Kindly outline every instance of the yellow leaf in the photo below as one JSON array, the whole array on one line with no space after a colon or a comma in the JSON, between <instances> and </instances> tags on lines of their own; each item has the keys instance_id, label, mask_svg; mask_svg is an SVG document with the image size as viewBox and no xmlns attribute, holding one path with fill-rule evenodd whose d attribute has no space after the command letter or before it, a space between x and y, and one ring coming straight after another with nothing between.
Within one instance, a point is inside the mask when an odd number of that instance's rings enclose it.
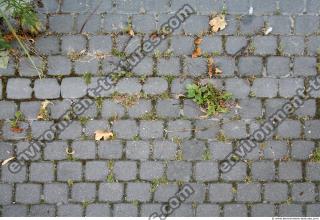
<instances>
[{"instance_id":1,"label":"yellow leaf","mask_svg":"<svg viewBox=\"0 0 320 220\"><path fill-rule=\"evenodd\" d=\"M225 16L223 15L218 15L216 16L209 21L209 25L211 26L211 29L214 33L222 30L225 29L225 28L227 24L225 20Z\"/></svg>"},{"instance_id":2,"label":"yellow leaf","mask_svg":"<svg viewBox=\"0 0 320 220\"><path fill-rule=\"evenodd\" d=\"M130 36L134 36L135 34L133 30L131 29L129 29L128 33Z\"/></svg>"},{"instance_id":3,"label":"yellow leaf","mask_svg":"<svg viewBox=\"0 0 320 220\"><path fill-rule=\"evenodd\" d=\"M114 137L114 134L112 132L108 132L100 130L97 130L95 133L95 140L99 141L102 140L108 140Z\"/></svg>"},{"instance_id":4,"label":"yellow leaf","mask_svg":"<svg viewBox=\"0 0 320 220\"><path fill-rule=\"evenodd\" d=\"M4 166L5 165L12 160L16 158L15 157L11 157L3 161L1 165Z\"/></svg>"}]
</instances>

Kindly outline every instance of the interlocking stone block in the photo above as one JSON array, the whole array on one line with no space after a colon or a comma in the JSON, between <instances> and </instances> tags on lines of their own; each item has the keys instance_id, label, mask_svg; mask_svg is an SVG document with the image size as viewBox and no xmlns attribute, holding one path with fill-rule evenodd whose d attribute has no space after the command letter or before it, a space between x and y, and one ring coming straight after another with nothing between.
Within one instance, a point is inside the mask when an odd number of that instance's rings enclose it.
<instances>
[{"instance_id":1,"label":"interlocking stone block","mask_svg":"<svg viewBox=\"0 0 320 220\"><path fill-rule=\"evenodd\" d=\"M244 37L229 36L226 41L225 49L228 54L233 55L237 54L239 51L239 53L246 48L246 47L248 43L246 38Z\"/></svg>"},{"instance_id":2,"label":"interlocking stone block","mask_svg":"<svg viewBox=\"0 0 320 220\"><path fill-rule=\"evenodd\" d=\"M241 18L240 23L240 32L244 34L247 34L252 35L257 33L261 31L261 30L264 26L264 21L263 17L255 16L245 16Z\"/></svg>"},{"instance_id":3,"label":"interlocking stone block","mask_svg":"<svg viewBox=\"0 0 320 220\"><path fill-rule=\"evenodd\" d=\"M139 160L147 160L149 157L150 147L148 142L144 141L128 141L126 145L126 156L128 159Z\"/></svg>"},{"instance_id":4,"label":"interlocking stone block","mask_svg":"<svg viewBox=\"0 0 320 220\"><path fill-rule=\"evenodd\" d=\"M168 184L161 184L157 187L155 192L154 195L154 200L158 202L166 202L174 195L178 192L178 186L175 184L170 183Z\"/></svg>"},{"instance_id":5,"label":"interlocking stone block","mask_svg":"<svg viewBox=\"0 0 320 220\"><path fill-rule=\"evenodd\" d=\"M222 53L222 38L219 36L205 36L204 38L203 36L202 44L201 42L200 47L203 53Z\"/></svg>"},{"instance_id":6,"label":"interlocking stone block","mask_svg":"<svg viewBox=\"0 0 320 220\"><path fill-rule=\"evenodd\" d=\"M320 211L320 206L317 204L309 204L308 206L307 204L306 211L306 216L310 217L315 216L319 216L320 212L319 209Z\"/></svg>"},{"instance_id":7,"label":"interlocking stone block","mask_svg":"<svg viewBox=\"0 0 320 220\"><path fill-rule=\"evenodd\" d=\"M100 183L99 187L99 191L98 193L99 197L99 201L107 201L116 202L121 201L124 193L124 187L123 183Z\"/></svg>"},{"instance_id":8,"label":"interlocking stone block","mask_svg":"<svg viewBox=\"0 0 320 220\"><path fill-rule=\"evenodd\" d=\"M252 0L251 2L251 6L252 6L254 10L253 9L253 14L258 15L269 14L273 14L274 11L276 11L277 3L276 5L277 1L275 0L267 0L269 1L261 0Z\"/></svg>"},{"instance_id":9,"label":"interlocking stone block","mask_svg":"<svg viewBox=\"0 0 320 220\"><path fill-rule=\"evenodd\" d=\"M244 76L251 76L249 75L259 76L262 74L263 64L262 62L262 58L258 57L241 57L239 60L239 73Z\"/></svg>"},{"instance_id":10,"label":"interlocking stone block","mask_svg":"<svg viewBox=\"0 0 320 220\"><path fill-rule=\"evenodd\" d=\"M314 202L316 197L315 186L313 183L294 183L292 187L292 197L293 201L302 202Z\"/></svg>"},{"instance_id":11,"label":"interlocking stone block","mask_svg":"<svg viewBox=\"0 0 320 220\"><path fill-rule=\"evenodd\" d=\"M308 54L312 56L317 55L318 51L318 46L320 42L320 37L318 36L311 36L308 38L307 47Z\"/></svg>"},{"instance_id":12,"label":"interlocking stone block","mask_svg":"<svg viewBox=\"0 0 320 220\"><path fill-rule=\"evenodd\" d=\"M163 128L164 126L162 121L140 121L140 131L139 133L141 138L144 139L152 139L161 138L163 135Z\"/></svg>"},{"instance_id":13,"label":"interlocking stone block","mask_svg":"<svg viewBox=\"0 0 320 220\"><path fill-rule=\"evenodd\" d=\"M275 166L273 162L274 161L259 161L257 162L253 162L252 167L252 175L254 180L260 180L264 181L269 180L273 180L275 177Z\"/></svg>"},{"instance_id":14,"label":"interlocking stone block","mask_svg":"<svg viewBox=\"0 0 320 220\"><path fill-rule=\"evenodd\" d=\"M74 180L81 180L82 178L82 167L81 162L71 162L67 161L65 162L59 162L57 166L57 180L61 181Z\"/></svg>"},{"instance_id":15,"label":"interlocking stone block","mask_svg":"<svg viewBox=\"0 0 320 220\"><path fill-rule=\"evenodd\" d=\"M319 163L315 163L309 162L308 164L307 162L306 171L307 174L305 175L307 176L306 178L313 181L318 181L320 180L320 176L319 172L316 172L320 169L320 165Z\"/></svg>"},{"instance_id":16,"label":"interlocking stone block","mask_svg":"<svg viewBox=\"0 0 320 220\"><path fill-rule=\"evenodd\" d=\"M97 53L110 53L112 49L112 40L111 36L107 35L96 35L98 36L93 36L89 38L89 51L96 54Z\"/></svg>"},{"instance_id":17,"label":"interlocking stone block","mask_svg":"<svg viewBox=\"0 0 320 220\"><path fill-rule=\"evenodd\" d=\"M137 123L133 120L118 120L120 121L115 121L113 125L113 130L118 138L127 139L131 139L137 135L138 133L138 128Z\"/></svg>"},{"instance_id":18,"label":"interlocking stone block","mask_svg":"<svg viewBox=\"0 0 320 220\"><path fill-rule=\"evenodd\" d=\"M156 105L156 111L158 116L163 117L173 117L171 118L179 117L180 113L180 107L179 100L173 99L166 99L164 100L159 100Z\"/></svg>"},{"instance_id":19,"label":"interlocking stone block","mask_svg":"<svg viewBox=\"0 0 320 220\"><path fill-rule=\"evenodd\" d=\"M61 49L63 53L67 54L74 53L78 53L85 50L86 48L86 44L87 42L85 37L81 35L68 35L62 37Z\"/></svg>"},{"instance_id":20,"label":"interlocking stone block","mask_svg":"<svg viewBox=\"0 0 320 220\"><path fill-rule=\"evenodd\" d=\"M295 33L300 34L311 34L316 32L320 29L318 28L319 24L319 18L318 16L306 15L300 15L302 16L297 16L295 22Z\"/></svg>"},{"instance_id":21,"label":"interlocking stone block","mask_svg":"<svg viewBox=\"0 0 320 220\"><path fill-rule=\"evenodd\" d=\"M182 24L184 32L187 34L201 34L207 32L209 28L209 17L207 16L196 15L192 15Z\"/></svg>"},{"instance_id":22,"label":"interlocking stone block","mask_svg":"<svg viewBox=\"0 0 320 220\"><path fill-rule=\"evenodd\" d=\"M2 215L8 217L16 217L27 216L28 209L27 205L23 205L16 204L12 205L8 205L3 207Z\"/></svg>"},{"instance_id":23,"label":"interlocking stone block","mask_svg":"<svg viewBox=\"0 0 320 220\"><path fill-rule=\"evenodd\" d=\"M171 161L173 162L169 162L168 165L167 176L169 180L176 180L189 181L192 174L192 166L191 162L177 161Z\"/></svg>"},{"instance_id":24,"label":"interlocking stone block","mask_svg":"<svg viewBox=\"0 0 320 220\"><path fill-rule=\"evenodd\" d=\"M271 98L277 96L278 90L278 81L277 79L269 78L260 78L255 80L254 80L251 91L252 91L254 96L259 97L264 97Z\"/></svg>"},{"instance_id":25,"label":"interlocking stone block","mask_svg":"<svg viewBox=\"0 0 320 220\"><path fill-rule=\"evenodd\" d=\"M120 141L101 141L98 145L98 154L99 158L104 159L120 159L122 155L122 145Z\"/></svg>"},{"instance_id":26,"label":"interlocking stone block","mask_svg":"<svg viewBox=\"0 0 320 220\"><path fill-rule=\"evenodd\" d=\"M89 204L87 208L86 206L86 212L85 216L92 217L110 217L111 215L111 210L109 205L105 204L93 203L95 204Z\"/></svg>"},{"instance_id":27,"label":"interlocking stone block","mask_svg":"<svg viewBox=\"0 0 320 220\"><path fill-rule=\"evenodd\" d=\"M124 203L119 203L114 205L113 214L114 217L137 217L138 215L138 207L132 204Z\"/></svg>"},{"instance_id":28,"label":"interlocking stone block","mask_svg":"<svg viewBox=\"0 0 320 220\"><path fill-rule=\"evenodd\" d=\"M0 184L0 192L2 196L1 196L0 200L0 204L2 205L6 205L11 204L12 200L13 192L13 187L11 185L7 184Z\"/></svg>"},{"instance_id":29,"label":"interlocking stone block","mask_svg":"<svg viewBox=\"0 0 320 220\"><path fill-rule=\"evenodd\" d=\"M110 33L111 32L119 32L125 29L128 25L128 17L127 15L117 14L107 14L105 17L103 25L105 31Z\"/></svg>"},{"instance_id":30,"label":"interlocking stone block","mask_svg":"<svg viewBox=\"0 0 320 220\"><path fill-rule=\"evenodd\" d=\"M115 176L116 179L125 181L132 180L136 179L137 171L137 166L136 162L130 161L116 161L114 165L114 169L113 169Z\"/></svg>"},{"instance_id":31,"label":"interlocking stone block","mask_svg":"<svg viewBox=\"0 0 320 220\"><path fill-rule=\"evenodd\" d=\"M17 184L16 188L15 201L21 203L28 204L32 204L39 203L40 201L40 197L41 185L39 184L34 184L28 183L30 184Z\"/></svg>"},{"instance_id":32,"label":"interlocking stone block","mask_svg":"<svg viewBox=\"0 0 320 220\"><path fill-rule=\"evenodd\" d=\"M81 30L83 31L81 33L88 33L92 34L93 33L97 33L101 31L101 26L102 20L101 15L97 15L93 14L90 16L88 15L91 13L87 13L83 14L80 14L77 16L76 23L77 32L80 33ZM104 3L108 3L111 1L103 1L102 4ZM101 6L97 9L100 9L102 5L99 5ZM93 2L94 1L90 1L89 3Z\"/></svg>"},{"instance_id":33,"label":"interlocking stone block","mask_svg":"<svg viewBox=\"0 0 320 220\"><path fill-rule=\"evenodd\" d=\"M54 164L50 162L36 162L38 163L32 162L30 168L29 167L30 172L29 177L30 181L37 182L50 182L54 180Z\"/></svg>"},{"instance_id":34,"label":"interlocking stone block","mask_svg":"<svg viewBox=\"0 0 320 220\"><path fill-rule=\"evenodd\" d=\"M181 145L182 151L182 153L184 160L191 161L201 160L205 149L205 144L203 141L193 140L186 140L188 141L184 141Z\"/></svg>"},{"instance_id":35,"label":"interlocking stone block","mask_svg":"<svg viewBox=\"0 0 320 220\"><path fill-rule=\"evenodd\" d=\"M60 97L60 86L56 79L42 79L40 80L36 80L34 86L35 97L39 99L55 99Z\"/></svg>"},{"instance_id":36,"label":"interlocking stone block","mask_svg":"<svg viewBox=\"0 0 320 220\"><path fill-rule=\"evenodd\" d=\"M288 156L288 147L286 142L284 141L266 141L262 151L265 158L267 159L271 159L275 160L285 158L283 157Z\"/></svg>"},{"instance_id":37,"label":"interlocking stone block","mask_svg":"<svg viewBox=\"0 0 320 220\"><path fill-rule=\"evenodd\" d=\"M73 31L74 22L74 18L72 15L68 15L67 14L63 15L58 15L50 16L49 19L49 30L56 33L69 33Z\"/></svg>"},{"instance_id":38,"label":"interlocking stone block","mask_svg":"<svg viewBox=\"0 0 320 220\"><path fill-rule=\"evenodd\" d=\"M152 161L144 161L146 162L142 162L140 168L140 178L144 180L148 180L150 181L157 178L161 178L163 176L164 172L164 165L162 162Z\"/></svg>"},{"instance_id":39,"label":"interlocking stone block","mask_svg":"<svg viewBox=\"0 0 320 220\"><path fill-rule=\"evenodd\" d=\"M7 98L12 99L27 99L31 98L32 93L32 89L30 85L31 83L32 82L28 79L26 79L20 78L22 79L14 78L10 78L7 83L6 94L7 92Z\"/></svg>"},{"instance_id":40,"label":"interlocking stone block","mask_svg":"<svg viewBox=\"0 0 320 220\"><path fill-rule=\"evenodd\" d=\"M285 76L289 74L290 72L289 65L290 61L289 58L283 57L279 57L271 56L273 57L268 57L267 62L267 74L270 76Z\"/></svg>"},{"instance_id":41,"label":"interlocking stone block","mask_svg":"<svg viewBox=\"0 0 320 220\"><path fill-rule=\"evenodd\" d=\"M116 86L116 91L123 94L130 94L128 95L138 94L141 90L142 87L138 80L139 79L133 78L124 78L119 81Z\"/></svg>"},{"instance_id":42,"label":"interlocking stone block","mask_svg":"<svg viewBox=\"0 0 320 220\"><path fill-rule=\"evenodd\" d=\"M275 34L282 34L280 35L290 34L291 32L291 21L289 16L275 15L277 16L270 16L266 18L266 22L268 26L268 27L272 27L272 33Z\"/></svg>"},{"instance_id":43,"label":"interlocking stone block","mask_svg":"<svg viewBox=\"0 0 320 220\"><path fill-rule=\"evenodd\" d=\"M279 3L280 11L287 14L299 14L303 12L304 10L304 5L301 1L297 0L281 0L283 1L279 1Z\"/></svg>"},{"instance_id":44,"label":"interlocking stone block","mask_svg":"<svg viewBox=\"0 0 320 220\"><path fill-rule=\"evenodd\" d=\"M179 58L174 58L166 59L162 58L164 59L160 59L158 65L158 74L162 76L165 75L172 75L176 76L179 75L180 71L180 62Z\"/></svg>"},{"instance_id":45,"label":"interlocking stone block","mask_svg":"<svg viewBox=\"0 0 320 220\"><path fill-rule=\"evenodd\" d=\"M101 113L102 117L109 118L115 117L119 117L120 118L124 116L125 110L123 106L114 102L114 101L109 100L105 100L103 103L103 107L101 111Z\"/></svg>"},{"instance_id":46,"label":"interlocking stone block","mask_svg":"<svg viewBox=\"0 0 320 220\"><path fill-rule=\"evenodd\" d=\"M168 88L168 83L166 80L159 77L151 77L153 78L148 78L143 86L143 90L146 94L155 95L161 94L165 92Z\"/></svg>"},{"instance_id":47,"label":"interlocking stone block","mask_svg":"<svg viewBox=\"0 0 320 220\"><path fill-rule=\"evenodd\" d=\"M279 207L279 216L294 217L292 216L300 217L304 216L302 210L302 205L298 204L281 204Z\"/></svg>"},{"instance_id":48,"label":"interlocking stone block","mask_svg":"<svg viewBox=\"0 0 320 220\"><path fill-rule=\"evenodd\" d=\"M174 121L170 121L168 124L168 131L170 131L170 133L168 133L168 138L187 138L191 137L191 122L186 120L176 120Z\"/></svg>"},{"instance_id":49,"label":"interlocking stone block","mask_svg":"<svg viewBox=\"0 0 320 220\"><path fill-rule=\"evenodd\" d=\"M68 188L67 184L59 183L52 183L48 184L44 184L43 195L44 195L44 199L46 202L47 203L52 204L63 203L67 203L68 199Z\"/></svg>"},{"instance_id":50,"label":"interlocking stone block","mask_svg":"<svg viewBox=\"0 0 320 220\"><path fill-rule=\"evenodd\" d=\"M266 183L264 186L264 197L266 201L273 202L282 202L287 200L288 198L288 185L284 183Z\"/></svg>"},{"instance_id":51,"label":"interlocking stone block","mask_svg":"<svg viewBox=\"0 0 320 220\"><path fill-rule=\"evenodd\" d=\"M303 55L304 51L305 44L304 43L304 38L300 36L285 36L281 37L280 45L285 55Z\"/></svg>"},{"instance_id":52,"label":"interlocking stone block","mask_svg":"<svg viewBox=\"0 0 320 220\"><path fill-rule=\"evenodd\" d=\"M246 14L248 12L249 8L249 1L245 0L236 0L234 1L230 0L226 0L225 2L228 13L233 14Z\"/></svg>"},{"instance_id":53,"label":"interlocking stone block","mask_svg":"<svg viewBox=\"0 0 320 220\"><path fill-rule=\"evenodd\" d=\"M220 209L219 205L211 204L199 204L197 207L196 212L196 216L199 217L216 217L220 216Z\"/></svg>"},{"instance_id":54,"label":"interlocking stone block","mask_svg":"<svg viewBox=\"0 0 320 220\"><path fill-rule=\"evenodd\" d=\"M214 162L197 162L195 166L194 176L197 181L211 181L218 180L219 173L218 170L218 163Z\"/></svg>"},{"instance_id":55,"label":"interlocking stone block","mask_svg":"<svg viewBox=\"0 0 320 220\"><path fill-rule=\"evenodd\" d=\"M225 183L215 183L209 185L209 200L212 202L229 202L233 199L232 186L231 184Z\"/></svg>"},{"instance_id":56,"label":"interlocking stone block","mask_svg":"<svg viewBox=\"0 0 320 220\"><path fill-rule=\"evenodd\" d=\"M69 75L71 71L71 63L69 59L67 57L58 55L56 56L49 56L48 59L48 75Z\"/></svg>"},{"instance_id":57,"label":"interlocking stone block","mask_svg":"<svg viewBox=\"0 0 320 220\"><path fill-rule=\"evenodd\" d=\"M226 85L226 90L230 92L234 95L235 98L244 98L248 96L249 95L250 87L249 83L246 80L234 78L235 79L228 79L225 81Z\"/></svg>"},{"instance_id":58,"label":"interlocking stone block","mask_svg":"<svg viewBox=\"0 0 320 220\"><path fill-rule=\"evenodd\" d=\"M62 160L67 158L66 151L66 147L67 149L68 145L66 142L60 141L53 141L55 142L47 143L46 142L46 146L44 148L44 159L47 160Z\"/></svg>"},{"instance_id":59,"label":"interlocking stone block","mask_svg":"<svg viewBox=\"0 0 320 220\"><path fill-rule=\"evenodd\" d=\"M315 139L319 137L320 135L320 121L318 120L310 120L305 122L304 133L307 138Z\"/></svg>"},{"instance_id":60,"label":"interlocking stone block","mask_svg":"<svg viewBox=\"0 0 320 220\"><path fill-rule=\"evenodd\" d=\"M25 57L24 57L19 60L19 67L18 72L19 70L19 75L25 77L30 77L37 76L43 72L44 64L42 59L38 57L33 56L29 58Z\"/></svg>"},{"instance_id":61,"label":"interlocking stone block","mask_svg":"<svg viewBox=\"0 0 320 220\"><path fill-rule=\"evenodd\" d=\"M277 41L276 37L272 36L255 36L253 39L253 41L254 53L260 55L273 55L276 53L277 45ZM257 1L265 2L266 1L260 0ZM254 12L256 9L255 7Z\"/></svg>"},{"instance_id":62,"label":"interlocking stone block","mask_svg":"<svg viewBox=\"0 0 320 220\"><path fill-rule=\"evenodd\" d=\"M167 140L162 141L158 140L160 141L154 141L153 146L153 150L154 158L159 160L174 159L176 154L177 146L177 144L171 141L167 141Z\"/></svg>"},{"instance_id":63,"label":"interlocking stone block","mask_svg":"<svg viewBox=\"0 0 320 220\"><path fill-rule=\"evenodd\" d=\"M133 29L135 32L144 33L151 33L155 31L156 31L156 21L155 17L151 15L146 14L144 15L133 15L132 18L132 25Z\"/></svg>"},{"instance_id":64,"label":"interlocking stone block","mask_svg":"<svg viewBox=\"0 0 320 220\"><path fill-rule=\"evenodd\" d=\"M56 209L57 208L53 205L39 204L41 205L31 205L30 207L29 216L34 217L55 217Z\"/></svg>"},{"instance_id":65,"label":"interlocking stone block","mask_svg":"<svg viewBox=\"0 0 320 220\"><path fill-rule=\"evenodd\" d=\"M81 217L83 212L83 207L79 204L64 204L57 207L57 216L63 217L61 216L68 217Z\"/></svg>"},{"instance_id":66,"label":"interlocking stone block","mask_svg":"<svg viewBox=\"0 0 320 220\"><path fill-rule=\"evenodd\" d=\"M95 199L96 189L96 185L93 183L76 183L72 185L71 195L72 201L78 202L82 202L85 201L90 202L94 200Z\"/></svg>"},{"instance_id":67,"label":"interlocking stone block","mask_svg":"<svg viewBox=\"0 0 320 220\"><path fill-rule=\"evenodd\" d=\"M78 0L74 1L70 0L65 0L67 1L62 2L61 7L61 11L64 12L68 13L73 12L75 13L76 12L82 13L86 11L88 8L88 4L87 6L86 0Z\"/></svg>"},{"instance_id":68,"label":"interlocking stone block","mask_svg":"<svg viewBox=\"0 0 320 220\"><path fill-rule=\"evenodd\" d=\"M86 95L87 93L87 86L82 78L72 77L68 78L66 78L62 80L61 85L61 96L64 98L80 98Z\"/></svg>"},{"instance_id":69,"label":"interlocking stone block","mask_svg":"<svg viewBox=\"0 0 320 220\"><path fill-rule=\"evenodd\" d=\"M149 183L128 183L126 191L127 198L126 196L127 201L133 201L138 200L136 201L146 202L150 200L151 196L150 190L151 188Z\"/></svg>"},{"instance_id":70,"label":"interlocking stone block","mask_svg":"<svg viewBox=\"0 0 320 220\"><path fill-rule=\"evenodd\" d=\"M282 180L298 180L302 179L302 166L300 162L289 161L287 162L280 162L279 167L279 179Z\"/></svg>"},{"instance_id":71,"label":"interlocking stone block","mask_svg":"<svg viewBox=\"0 0 320 220\"><path fill-rule=\"evenodd\" d=\"M68 126L59 134L59 138L63 140L72 140L79 139L81 136L82 131L82 127L80 123L78 121L74 121L73 123Z\"/></svg>"},{"instance_id":72,"label":"interlocking stone block","mask_svg":"<svg viewBox=\"0 0 320 220\"><path fill-rule=\"evenodd\" d=\"M294 61L294 66L293 71L295 76L307 76L316 75L317 73L316 68L316 64L317 62L315 57L296 57Z\"/></svg>"},{"instance_id":73,"label":"interlocking stone block","mask_svg":"<svg viewBox=\"0 0 320 220\"><path fill-rule=\"evenodd\" d=\"M207 59L203 58L191 58L187 57L185 58L184 73L185 73L193 77L197 77L203 75L207 73Z\"/></svg>"},{"instance_id":74,"label":"interlocking stone block","mask_svg":"<svg viewBox=\"0 0 320 220\"><path fill-rule=\"evenodd\" d=\"M105 180L108 174L108 170L107 163L103 161L89 161L86 163L85 170L85 176L86 180L93 181L101 181Z\"/></svg>"},{"instance_id":75,"label":"interlocking stone block","mask_svg":"<svg viewBox=\"0 0 320 220\"><path fill-rule=\"evenodd\" d=\"M252 184L238 184L237 189L237 194L236 199L237 201L248 202L256 202L261 200L261 195L260 190L261 192L261 188L260 184L250 183Z\"/></svg>"},{"instance_id":76,"label":"interlocking stone block","mask_svg":"<svg viewBox=\"0 0 320 220\"><path fill-rule=\"evenodd\" d=\"M224 207L224 217L246 217L247 215L247 207L243 204L226 204Z\"/></svg>"}]
</instances>

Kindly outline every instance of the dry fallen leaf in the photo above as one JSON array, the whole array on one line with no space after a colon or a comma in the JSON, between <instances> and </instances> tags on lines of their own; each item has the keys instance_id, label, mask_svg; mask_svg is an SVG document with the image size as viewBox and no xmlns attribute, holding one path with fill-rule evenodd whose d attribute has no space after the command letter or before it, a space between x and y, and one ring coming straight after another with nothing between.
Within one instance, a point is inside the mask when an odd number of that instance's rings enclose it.
<instances>
[{"instance_id":1,"label":"dry fallen leaf","mask_svg":"<svg viewBox=\"0 0 320 220\"><path fill-rule=\"evenodd\" d=\"M222 70L216 67L215 70L215 74L219 75L222 74Z\"/></svg>"},{"instance_id":2,"label":"dry fallen leaf","mask_svg":"<svg viewBox=\"0 0 320 220\"><path fill-rule=\"evenodd\" d=\"M113 138L114 134L111 132L103 131L101 130L97 130L95 133L95 140L98 141L103 140L101 139L105 140L108 140L112 138Z\"/></svg>"},{"instance_id":3,"label":"dry fallen leaf","mask_svg":"<svg viewBox=\"0 0 320 220\"><path fill-rule=\"evenodd\" d=\"M225 20L225 16L223 15L218 15L216 16L209 21L209 25L211 26L211 29L214 33L222 30L225 29L225 28L227 24Z\"/></svg>"},{"instance_id":4,"label":"dry fallen leaf","mask_svg":"<svg viewBox=\"0 0 320 220\"><path fill-rule=\"evenodd\" d=\"M128 31L128 33L130 36L134 36L135 35L134 31L130 28Z\"/></svg>"},{"instance_id":5,"label":"dry fallen leaf","mask_svg":"<svg viewBox=\"0 0 320 220\"><path fill-rule=\"evenodd\" d=\"M194 41L194 44L197 46L199 46L202 42L203 39L201 37L197 37Z\"/></svg>"},{"instance_id":6,"label":"dry fallen leaf","mask_svg":"<svg viewBox=\"0 0 320 220\"><path fill-rule=\"evenodd\" d=\"M196 58L200 56L202 52L201 53L201 48L197 47L192 54L192 58Z\"/></svg>"},{"instance_id":7,"label":"dry fallen leaf","mask_svg":"<svg viewBox=\"0 0 320 220\"><path fill-rule=\"evenodd\" d=\"M15 157L11 157L3 161L1 165L4 166L5 165L12 160L16 158Z\"/></svg>"},{"instance_id":8,"label":"dry fallen leaf","mask_svg":"<svg viewBox=\"0 0 320 220\"><path fill-rule=\"evenodd\" d=\"M48 118L47 106L50 104L54 104L53 103L47 100L46 100L42 102L40 108L39 112L37 116L37 119L40 120L47 120Z\"/></svg>"}]
</instances>

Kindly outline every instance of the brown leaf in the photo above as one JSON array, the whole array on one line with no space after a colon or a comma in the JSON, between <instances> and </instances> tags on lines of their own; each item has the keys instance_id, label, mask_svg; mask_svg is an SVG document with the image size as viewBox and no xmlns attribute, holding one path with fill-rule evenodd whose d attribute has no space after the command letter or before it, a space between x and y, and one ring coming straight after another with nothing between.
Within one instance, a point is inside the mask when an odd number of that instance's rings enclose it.
<instances>
[{"instance_id":1,"label":"brown leaf","mask_svg":"<svg viewBox=\"0 0 320 220\"><path fill-rule=\"evenodd\" d=\"M203 39L201 37L197 37L194 41L194 44L197 46L201 44Z\"/></svg>"},{"instance_id":2,"label":"brown leaf","mask_svg":"<svg viewBox=\"0 0 320 220\"><path fill-rule=\"evenodd\" d=\"M97 130L95 133L95 140L97 141L104 140L108 140L114 137L114 134L112 132L108 132L100 130Z\"/></svg>"},{"instance_id":3,"label":"brown leaf","mask_svg":"<svg viewBox=\"0 0 320 220\"><path fill-rule=\"evenodd\" d=\"M22 128L18 127L12 127L10 130L15 133L20 133L24 130Z\"/></svg>"},{"instance_id":4,"label":"brown leaf","mask_svg":"<svg viewBox=\"0 0 320 220\"><path fill-rule=\"evenodd\" d=\"M225 16L223 15L218 15L216 16L209 21L209 25L211 26L211 29L214 33L222 30L225 29L225 28L227 24L225 20Z\"/></svg>"},{"instance_id":5,"label":"brown leaf","mask_svg":"<svg viewBox=\"0 0 320 220\"><path fill-rule=\"evenodd\" d=\"M201 48L197 47L192 54L192 58L196 58L200 56L202 52L201 53Z\"/></svg>"},{"instance_id":6,"label":"brown leaf","mask_svg":"<svg viewBox=\"0 0 320 220\"><path fill-rule=\"evenodd\" d=\"M47 100L46 100L42 102L40 108L39 113L38 111L37 119L40 120L46 120L48 116L47 113L47 107L49 104L53 104L53 103Z\"/></svg>"},{"instance_id":7,"label":"brown leaf","mask_svg":"<svg viewBox=\"0 0 320 220\"><path fill-rule=\"evenodd\" d=\"M12 160L16 158L15 157L11 157L3 161L1 165L4 166L5 165Z\"/></svg>"}]
</instances>

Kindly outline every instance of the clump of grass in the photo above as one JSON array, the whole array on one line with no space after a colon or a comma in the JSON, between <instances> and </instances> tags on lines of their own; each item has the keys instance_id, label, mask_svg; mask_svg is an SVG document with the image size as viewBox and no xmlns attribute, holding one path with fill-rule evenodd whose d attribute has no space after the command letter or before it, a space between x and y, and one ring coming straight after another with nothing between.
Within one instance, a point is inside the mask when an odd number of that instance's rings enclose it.
<instances>
[{"instance_id":1,"label":"clump of grass","mask_svg":"<svg viewBox=\"0 0 320 220\"><path fill-rule=\"evenodd\" d=\"M311 156L311 160L314 162L316 162L320 163L320 148L316 148L314 152L313 152Z\"/></svg>"},{"instance_id":2,"label":"clump of grass","mask_svg":"<svg viewBox=\"0 0 320 220\"><path fill-rule=\"evenodd\" d=\"M160 178L154 179L151 181L151 185L150 192L155 192L159 185L164 184L168 184L168 180L165 176Z\"/></svg>"},{"instance_id":3,"label":"clump of grass","mask_svg":"<svg viewBox=\"0 0 320 220\"><path fill-rule=\"evenodd\" d=\"M232 96L231 93L226 92L218 89L214 87L210 84L202 85L190 84L188 85L187 86L187 98L191 99L199 105L204 112L206 112L206 116L213 116L219 113L223 113L228 112L227 101L231 100Z\"/></svg>"},{"instance_id":4,"label":"clump of grass","mask_svg":"<svg viewBox=\"0 0 320 220\"><path fill-rule=\"evenodd\" d=\"M212 157L211 153L209 149L205 149L204 153L203 151L202 159L205 160L211 160L212 158Z\"/></svg>"},{"instance_id":5,"label":"clump of grass","mask_svg":"<svg viewBox=\"0 0 320 220\"><path fill-rule=\"evenodd\" d=\"M125 58L126 56L125 52L120 51L114 48L113 48L111 52L113 56L115 56L121 58Z\"/></svg>"},{"instance_id":6,"label":"clump of grass","mask_svg":"<svg viewBox=\"0 0 320 220\"><path fill-rule=\"evenodd\" d=\"M217 134L216 139L221 142L226 142L227 141L227 137L225 135L223 131L221 131Z\"/></svg>"},{"instance_id":7,"label":"clump of grass","mask_svg":"<svg viewBox=\"0 0 320 220\"><path fill-rule=\"evenodd\" d=\"M96 106L99 111L102 110L103 104L103 97L96 97Z\"/></svg>"},{"instance_id":8,"label":"clump of grass","mask_svg":"<svg viewBox=\"0 0 320 220\"><path fill-rule=\"evenodd\" d=\"M12 120L11 118L10 121L11 128L15 129L19 128L19 123L25 119L25 118L22 112L21 111L17 111L15 114L15 116Z\"/></svg>"},{"instance_id":9,"label":"clump of grass","mask_svg":"<svg viewBox=\"0 0 320 220\"><path fill-rule=\"evenodd\" d=\"M83 78L86 84L89 85L92 81L92 74L88 72L86 72L83 76Z\"/></svg>"},{"instance_id":10,"label":"clump of grass","mask_svg":"<svg viewBox=\"0 0 320 220\"><path fill-rule=\"evenodd\" d=\"M112 183L116 181L114 176L113 169L114 165L114 161L113 160L109 160L111 161L108 161L108 167L109 173L107 177L106 176L106 180L108 183Z\"/></svg>"},{"instance_id":11,"label":"clump of grass","mask_svg":"<svg viewBox=\"0 0 320 220\"><path fill-rule=\"evenodd\" d=\"M89 118L84 116L80 116L79 119L79 121L82 126L86 125L89 120Z\"/></svg>"},{"instance_id":12,"label":"clump of grass","mask_svg":"<svg viewBox=\"0 0 320 220\"><path fill-rule=\"evenodd\" d=\"M69 179L68 178L67 183L69 187L73 186L74 183L73 180Z\"/></svg>"},{"instance_id":13,"label":"clump of grass","mask_svg":"<svg viewBox=\"0 0 320 220\"><path fill-rule=\"evenodd\" d=\"M121 72L112 73L111 75L111 79L116 82L123 78L127 77L128 78L132 77L133 75L133 73L128 71L119 71Z\"/></svg>"}]
</instances>

